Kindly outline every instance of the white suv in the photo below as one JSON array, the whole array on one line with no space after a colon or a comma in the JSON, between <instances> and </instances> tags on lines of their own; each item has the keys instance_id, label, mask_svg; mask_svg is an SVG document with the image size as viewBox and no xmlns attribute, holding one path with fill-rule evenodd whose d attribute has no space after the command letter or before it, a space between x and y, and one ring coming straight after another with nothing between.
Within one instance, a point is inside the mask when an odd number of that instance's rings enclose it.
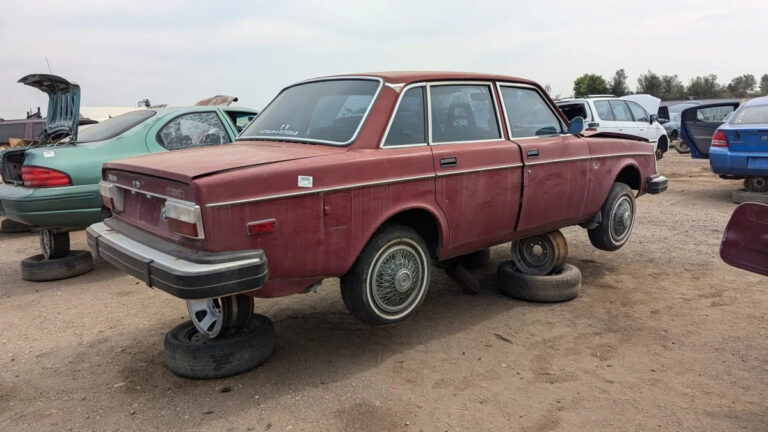
<instances>
[{"instance_id":1,"label":"white suv","mask_svg":"<svg viewBox=\"0 0 768 432\"><path fill-rule=\"evenodd\" d=\"M601 132L612 132L636 136L647 140L653 144L656 158L661 159L663 155L668 149L669 141L663 126L658 123L656 114L649 115L649 111L653 113L657 113L660 100L650 95L633 95L620 98L609 96L601 96L562 100L555 102L569 120L579 116L584 118L584 127Z\"/></svg>"}]
</instances>

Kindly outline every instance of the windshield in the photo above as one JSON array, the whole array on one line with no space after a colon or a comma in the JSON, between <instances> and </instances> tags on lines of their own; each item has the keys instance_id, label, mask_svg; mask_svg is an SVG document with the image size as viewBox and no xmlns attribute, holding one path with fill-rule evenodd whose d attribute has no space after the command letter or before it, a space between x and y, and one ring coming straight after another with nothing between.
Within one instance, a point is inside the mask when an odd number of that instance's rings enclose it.
<instances>
[{"instance_id":1,"label":"windshield","mask_svg":"<svg viewBox=\"0 0 768 432\"><path fill-rule=\"evenodd\" d=\"M738 111L731 122L731 124L768 124L768 105L759 105L757 106L746 106Z\"/></svg>"},{"instance_id":2,"label":"windshield","mask_svg":"<svg viewBox=\"0 0 768 432\"><path fill-rule=\"evenodd\" d=\"M310 82L293 86L283 90L263 112L259 114L241 134L239 139L274 139L286 141L294 141L324 143L336 145L346 145L354 139L372 104L374 98L381 85L379 80L365 79L340 79Z\"/></svg>"},{"instance_id":3,"label":"windshield","mask_svg":"<svg viewBox=\"0 0 768 432\"><path fill-rule=\"evenodd\" d=\"M156 114L153 110L138 110L122 114L93 125L87 128L80 128L79 131L77 143L84 143L102 141L115 137L125 132Z\"/></svg>"}]
</instances>

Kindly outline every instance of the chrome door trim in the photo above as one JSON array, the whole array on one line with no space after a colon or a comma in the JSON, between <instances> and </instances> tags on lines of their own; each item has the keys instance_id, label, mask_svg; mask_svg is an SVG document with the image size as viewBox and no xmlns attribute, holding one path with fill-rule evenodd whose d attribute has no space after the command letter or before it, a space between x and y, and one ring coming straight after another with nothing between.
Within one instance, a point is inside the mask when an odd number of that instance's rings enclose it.
<instances>
[{"instance_id":1,"label":"chrome door trim","mask_svg":"<svg viewBox=\"0 0 768 432\"><path fill-rule=\"evenodd\" d=\"M391 113L390 118L382 138L379 144L379 149L387 149L407 147L428 146L427 142L421 143L386 146L384 144L388 136L396 114L405 93L413 88L422 87L426 87L426 82L419 82L408 85L400 90L398 99ZM427 105L426 92L425 90L423 103ZM429 127L428 126L426 119L425 120L425 128ZM427 114L425 109L425 115Z\"/></svg>"},{"instance_id":2,"label":"chrome door trim","mask_svg":"<svg viewBox=\"0 0 768 432\"><path fill-rule=\"evenodd\" d=\"M556 105L552 105L549 98L545 97L538 87L528 84L497 81L496 86L498 89L499 98L502 106L503 114L509 140L514 141L518 139L540 138L556 136L569 135L569 134L562 132L558 134L536 137L538 136L528 137L514 137L511 133L511 129L503 96L501 89L503 87L513 87L529 89L536 91L558 121L562 131L566 131L568 130L561 117L558 113L559 109Z\"/></svg>"}]
</instances>

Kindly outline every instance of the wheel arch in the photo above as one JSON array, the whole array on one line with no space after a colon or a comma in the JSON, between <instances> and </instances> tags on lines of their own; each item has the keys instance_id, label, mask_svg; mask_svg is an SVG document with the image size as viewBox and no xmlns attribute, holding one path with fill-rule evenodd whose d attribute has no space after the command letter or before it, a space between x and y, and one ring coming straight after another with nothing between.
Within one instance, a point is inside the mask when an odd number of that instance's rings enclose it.
<instances>
[{"instance_id":1,"label":"wheel arch","mask_svg":"<svg viewBox=\"0 0 768 432\"><path fill-rule=\"evenodd\" d=\"M437 257L439 249L446 239L448 231L446 222L433 210L426 207L415 206L397 210L383 218L367 238L366 242L385 225L390 224L397 224L410 227L416 231L424 239L428 246L432 257Z\"/></svg>"},{"instance_id":2,"label":"wheel arch","mask_svg":"<svg viewBox=\"0 0 768 432\"><path fill-rule=\"evenodd\" d=\"M642 187L642 179L641 172L639 168L636 164L632 163L628 163L621 168L615 177L614 182L618 182L626 184L632 189L640 192Z\"/></svg>"}]
</instances>

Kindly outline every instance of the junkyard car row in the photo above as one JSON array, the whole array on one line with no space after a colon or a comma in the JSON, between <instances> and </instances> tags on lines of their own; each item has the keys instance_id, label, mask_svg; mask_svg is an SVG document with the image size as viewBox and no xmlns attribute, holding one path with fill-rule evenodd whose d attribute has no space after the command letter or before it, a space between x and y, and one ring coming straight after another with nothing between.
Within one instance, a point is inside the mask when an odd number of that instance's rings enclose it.
<instances>
[{"instance_id":1,"label":"junkyard car row","mask_svg":"<svg viewBox=\"0 0 768 432\"><path fill-rule=\"evenodd\" d=\"M270 320L253 312L253 297L278 297L310 291L325 278L340 277L342 299L352 315L371 325L392 324L411 317L425 300L435 262L471 290L471 279L465 271L493 245L511 242L513 260L499 268L500 290L514 297L536 301L563 301L577 296L581 278L579 269L566 263L567 245L559 228L581 224L595 248L610 251L620 249L629 239L635 219L635 197L666 191L667 179L656 172L656 141L612 130L589 130L581 115L569 122L538 83L509 76L459 73L376 73L313 79L284 88L264 110L244 127L231 145L211 147L234 139L238 115L251 116L255 111L218 109L175 111L145 110L116 117L80 134L67 145L9 152L3 159L4 184L0 195L7 217L46 228L42 237L46 258L57 258L57 234L103 217L87 229L88 243L95 255L156 288L186 301L191 320L168 332L165 342L167 364L176 374L198 378L224 377L255 367L271 354L274 334ZM25 217L21 199L48 196L82 184L92 194L91 168L84 169L83 180L67 167L69 155L88 147L105 148L112 140L123 140L124 152L101 156L100 205L73 203L47 210L80 217L63 223L62 215L39 215L36 207ZM609 100L606 109L665 132L641 106L629 101ZM197 127L180 124L181 118L208 115L210 120L195 119ZM188 129L197 131L190 143Z\"/></svg>"}]
</instances>

